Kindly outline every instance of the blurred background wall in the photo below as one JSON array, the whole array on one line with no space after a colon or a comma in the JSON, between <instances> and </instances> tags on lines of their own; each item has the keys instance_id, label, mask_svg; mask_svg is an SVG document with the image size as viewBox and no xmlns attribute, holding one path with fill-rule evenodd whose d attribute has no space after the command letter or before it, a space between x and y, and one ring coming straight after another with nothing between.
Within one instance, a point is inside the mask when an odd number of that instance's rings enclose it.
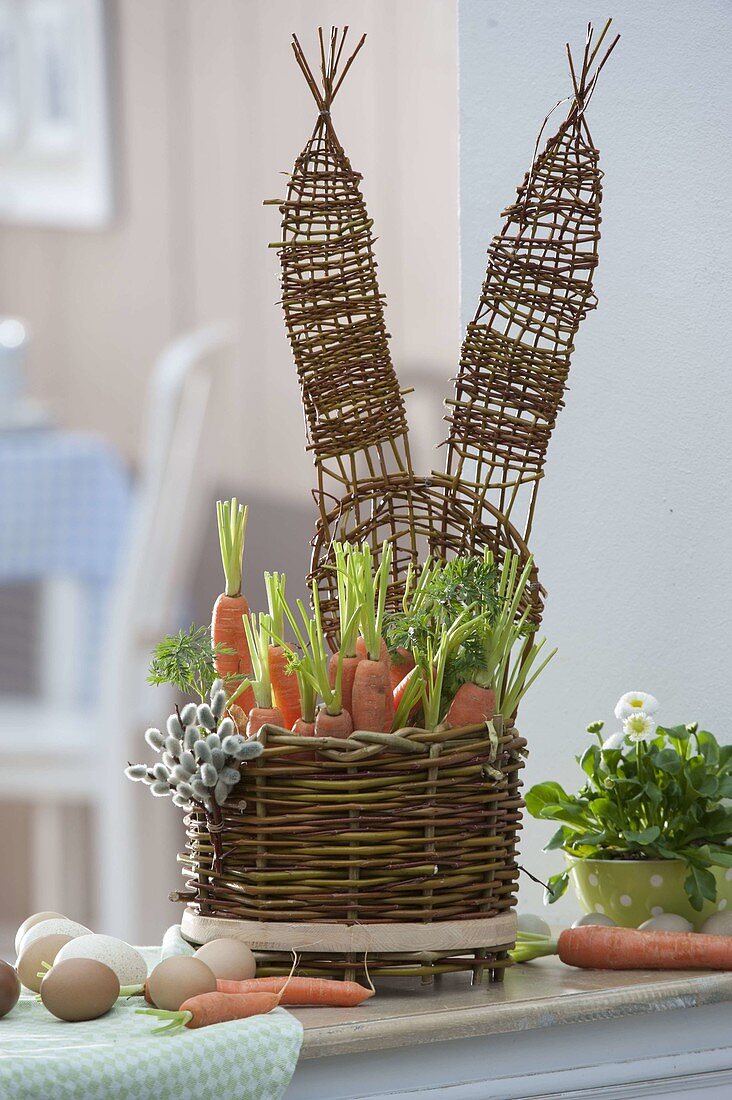
<instances>
[{"instance_id":1,"label":"blurred background wall","mask_svg":"<svg viewBox=\"0 0 732 1100\"><path fill-rule=\"evenodd\" d=\"M208 322L229 319L235 327L234 365L206 446L213 494L235 494L251 504L246 563L247 584L255 603L263 596L258 579L266 566L304 576L314 518L299 392L278 302L278 262L268 244L279 237L279 213L262 200L282 196L288 172L314 125L315 105L290 51L290 33L296 31L309 55L317 49L316 27L351 23L353 39L365 31L369 39L336 100L334 122L352 163L364 174L364 195L377 227L381 288L386 294L393 355L404 386L419 381L419 392L407 399L420 466L429 468L440 433L441 403L459 354L456 9L452 0L317 0L118 0L104 4L111 92L115 212L110 226L91 230L0 224L0 313L24 318L32 334L26 366L31 394L49 404L61 428L102 434L134 469L139 467L141 420L153 359L175 335ZM21 805L2 812L17 841L12 857L5 846L2 873L13 878L14 889L0 895L0 921L12 925L29 909L27 820ZM204 622L220 584L213 508L207 526L189 533L196 543L196 570L183 602ZM165 900L179 881L173 842L165 841L169 872L166 880L145 882L146 909L129 935L152 940L180 911ZM88 820L68 824L70 847L88 834ZM172 813L169 803L144 808L158 824ZM91 901L87 891L72 916L91 920ZM136 786L137 804L154 802ZM133 744L142 756L141 728ZM139 874L149 861L137 858Z\"/></svg>"},{"instance_id":2,"label":"blurred background wall","mask_svg":"<svg viewBox=\"0 0 732 1100\"><path fill-rule=\"evenodd\" d=\"M281 196L286 175L313 126L314 106L289 50L291 30L312 50L316 26L347 22L370 37L336 102L335 124L354 165L364 173L364 193L380 239L376 245L395 362L403 384L418 387L407 400L418 467L429 469L440 434L441 403L459 355L460 327L474 312L489 240L530 163L541 120L570 87L563 42L580 43L588 17L601 24L607 13L577 0L547 6L536 0L459 0L444 0L112 0L104 5L110 81L115 211L110 225L92 230L0 223L0 313L24 318L32 332L26 366L31 394L51 408L60 430L103 437L135 474L140 469L142 413L155 356L178 334L222 317L235 326L233 365L217 402L205 452L210 496L236 493L251 504L246 567L254 604L263 598L258 579L264 566L304 575L313 517L299 395L278 304L277 211L261 200ZM728 680L731 589L723 555L732 529L723 491L730 479L728 347L730 214L725 188L730 156L727 124L732 94L726 51L732 14L721 0L664 3L617 0L613 11L623 38L600 81L589 116L606 175L597 313L589 316L579 335L568 397L551 447L532 542L549 595L544 627L560 654L522 707L521 728L531 741L528 782L551 777L575 785L573 755L586 745L585 722L602 716L613 731L612 706L624 690L642 688L658 695L668 724L698 718L725 739L729 731L723 689ZM90 872L96 835L88 810L71 808L65 816L66 847L78 885L70 898L43 897L34 855L39 841L25 802L16 796L0 808L0 826L14 843L3 847L0 925L14 925L32 908L63 906L81 920L92 920L99 886ZM180 912L166 897L180 883L170 807L130 787L136 819L130 839L142 900L126 935L152 941ZM220 584L214 526L191 528L193 568L179 594L184 612L204 622ZM13 686L34 687L14 640L16 625L29 618L12 591L0 595L1 632ZM542 876L558 868L559 856L539 853L550 829L527 820L522 848L525 866ZM523 880L522 906L540 908L540 890ZM144 707L160 723L166 712L154 697ZM130 751L141 755L141 728L131 731ZM119 777L126 758L121 749L109 772Z\"/></svg>"},{"instance_id":3,"label":"blurred background wall","mask_svg":"<svg viewBox=\"0 0 732 1100\"><path fill-rule=\"evenodd\" d=\"M626 690L647 690L658 697L661 725L698 720L725 742L732 734L725 693L732 656L732 583L725 559L732 523L724 488L732 477L729 417L732 398L728 333L732 316L732 284L729 266L732 232L727 183L732 153L729 137L732 80L726 49L732 34L732 7L721 0L635 2L618 0L610 6L576 0L556 3L460 0L460 193L463 321L472 316L484 272L487 229L499 228L498 211L510 202L529 164L544 115L571 89L563 43L580 47L588 19L599 28L611 13L622 37L598 84L587 116L605 174L600 262L595 281L600 307L586 318L578 336L566 404L549 449L546 479L541 487L532 544L548 594L544 627L559 654L522 704L520 724L532 747L525 781L557 780L574 791L582 774L572 758L587 746L586 723L601 718L615 732L614 703ZM523 863L540 877L561 869L561 853L540 853L554 826L527 820L522 843ZM542 889L522 879L521 906L540 910ZM552 912L554 921L577 913L569 894ZM563 107L549 121L546 135L558 128Z\"/></svg>"}]
</instances>

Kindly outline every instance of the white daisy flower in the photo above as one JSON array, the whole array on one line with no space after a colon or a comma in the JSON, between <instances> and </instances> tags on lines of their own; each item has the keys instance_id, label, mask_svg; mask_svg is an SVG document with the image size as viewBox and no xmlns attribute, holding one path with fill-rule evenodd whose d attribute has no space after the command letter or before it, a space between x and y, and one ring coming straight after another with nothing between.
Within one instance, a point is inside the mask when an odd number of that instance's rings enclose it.
<instances>
[{"instance_id":1,"label":"white daisy flower","mask_svg":"<svg viewBox=\"0 0 732 1100\"><path fill-rule=\"evenodd\" d=\"M625 742L625 735L621 730L609 736L603 743L602 750L622 749Z\"/></svg>"},{"instance_id":2,"label":"white daisy flower","mask_svg":"<svg viewBox=\"0 0 732 1100\"><path fill-rule=\"evenodd\" d=\"M655 722L644 711L637 711L626 717L623 723L623 731L628 740L634 743L649 741L653 739L657 727Z\"/></svg>"},{"instance_id":3,"label":"white daisy flower","mask_svg":"<svg viewBox=\"0 0 732 1100\"><path fill-rule=\"evenodd\" d=\"M655 713L659 705L657 699L653 696L644 692L630 692L625 694L621 697L616 705L614 713L616 718L622 721L630 715L641 711L647 715L651 715Z\"/></svg>"}]
</instances>

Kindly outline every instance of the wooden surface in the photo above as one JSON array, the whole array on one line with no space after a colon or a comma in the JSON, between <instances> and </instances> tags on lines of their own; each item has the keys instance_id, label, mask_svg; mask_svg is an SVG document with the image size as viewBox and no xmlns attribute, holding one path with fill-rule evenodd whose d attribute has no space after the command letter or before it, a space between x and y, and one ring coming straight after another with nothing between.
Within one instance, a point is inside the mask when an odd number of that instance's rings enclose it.
<instances>
[{"instance_id":1,"label":"wooden surface","mask_svg":"<svg viewBox=\"0 0 732 1100\"><path fill-rule=\"evenodd\" d=\"M569 968L553 959L510 968L503 984L472 986L464 975L449 975L426 987L417 981L391 979L377 983L377 997L354 1009L293 1009L305 1028L301 1058L308 1059L545 1028L722 1003L727 1019L732 1001L732 974L711 972L582 971Z\"/></svg>"},{"instance_id":2,"label":"wooden surface","mask_svg":"<svg viewBox=\"0 0 732 1100\"><path fill-rule=\"evenodd\" d=\"M303 950L347 952L372 951L386 952L451 950L460 948L495 947L512 943L515 937L516 917L514 911L484 920L446 921L429 924L411 923L380 925L342 925L319 923L270 923L233 920L198 916L186 909L181 920L182 935L196 943L203 943L221 937L240 938L255 950Z\"/></svg>"}]
</instances>

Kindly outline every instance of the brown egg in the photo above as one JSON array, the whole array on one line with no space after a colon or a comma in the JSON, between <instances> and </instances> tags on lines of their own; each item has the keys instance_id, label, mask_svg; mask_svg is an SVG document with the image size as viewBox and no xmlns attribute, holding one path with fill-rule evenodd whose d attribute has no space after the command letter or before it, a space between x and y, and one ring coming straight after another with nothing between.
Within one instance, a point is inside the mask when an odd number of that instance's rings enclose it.
<instances>
[{"instance_id":1,"label":"brown egg","mask_svg":"<svg viewBox=\"0 0 732 1100\"><path fill-rule=\"evenodd\" d=\"M20 982L16 970L5 961L0 961L0 1018L8 1014L14 1007L19 999L20 991Z\"/></svg>"},{"instance_id":2,"label":"brown egg","mask_svg":"<svg viewBox=\"0 0 732 1100\"><path fill-rule=\"evenodd\" d=\"M42 979L37 976L44 969L41 964L45 963L52 965L59 951L66 943L71 942L71 937L64 935L57 934L43 937L32 942L18 959L17 964L18 975L23 986L35 993L39 992Z\"/></svg>"},{"instance_id":3,"label":"brown egg","mask_svg":"<svg viewBox=\"0 0 732 1100\"><path fill-rule=\"evenodd\" d=\"M256 961L251 949L239 940L224 938L220 938L203 945L195 953L195 957L202 960L211 970L217 979L228 980L245 980L255 977Z\"/></svg>"},{"instance_id":4,"label":"brown egg","mask_svg":"<svg viewBox=\"0 0 732 1100\"><path fill-rule=\"evenodd\" d=\"M148 979L147 988L150 997L157 1008L175 1011L190 997L216 991L216 978L207 964L201 959L194 956L173 956L164 960L156 966Z\"/></svg>"},{"instance_id":5,"label":"brown egg","mask_svg":"<svg viewBox=\"0 0 732 1100\"><path fill-rule=\"evenodd\" d=\"M57 963L41 982L40 993L42 1002L53 1015L62 1020L72 1022L93 1020L103 1015L115 1004L120 992L120 986L116 975L110 967L93 959L79 958Z\"/></svg>"}]
</instances>

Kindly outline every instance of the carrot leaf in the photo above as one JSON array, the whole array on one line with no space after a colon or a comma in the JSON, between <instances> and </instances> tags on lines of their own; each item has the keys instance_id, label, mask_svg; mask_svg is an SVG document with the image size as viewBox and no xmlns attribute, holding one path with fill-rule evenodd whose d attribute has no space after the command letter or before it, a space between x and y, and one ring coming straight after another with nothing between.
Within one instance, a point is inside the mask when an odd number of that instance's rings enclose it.
<instances>
[{"instance_id":1,"label":"carrot leaf","mask_svg":"<svg viewBox=\"0 0 732 1100\"><path fill-rule=\"evenodd\" d=\"M176 635L169 635L162 639L154 649L147 679L148 683L155 685L169 684L185 695L196 695L203 701L207 699L212 685L218 677L215 666L215 656L234 652L223 645L212 646L209 628L192 625L187 631L182 630Z\"/></svg>"}]
</instances>

